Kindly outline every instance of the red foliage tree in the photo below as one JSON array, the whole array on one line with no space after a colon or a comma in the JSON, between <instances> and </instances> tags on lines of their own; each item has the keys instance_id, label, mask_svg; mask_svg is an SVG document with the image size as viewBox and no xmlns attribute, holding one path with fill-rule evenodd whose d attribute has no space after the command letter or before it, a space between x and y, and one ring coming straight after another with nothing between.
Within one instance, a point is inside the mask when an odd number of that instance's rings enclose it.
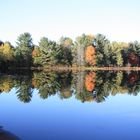
<instances>
[{"instance_id":1,"label":"red foliage tree","mask_svg":"<svg viewBox=\"0 0 140 140\"><path fill-rule=\"evenodd\" d=\"M131 52L128 56L128 60L130 64L134 65L138 65L139 63L139 57L133 52Z\"/></svg>"}]
</instances>

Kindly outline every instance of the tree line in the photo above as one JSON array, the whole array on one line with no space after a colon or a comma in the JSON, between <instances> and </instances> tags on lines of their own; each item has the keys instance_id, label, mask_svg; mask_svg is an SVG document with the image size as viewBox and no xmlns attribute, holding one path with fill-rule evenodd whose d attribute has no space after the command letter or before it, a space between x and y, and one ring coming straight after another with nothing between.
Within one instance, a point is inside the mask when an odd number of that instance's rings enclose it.
<instances>
[{"instance_id":1,"label":"tree line","mask_svg":"<svg viewBox=\"0 0 140 140\"><path fill-rule=\"evenodd\" d=\"M77 37L75 41L68 37L61 37L58 42L50 40L46 37L42 37L37 45L34 44L30 33L24 33L20 35L19 35L16 42L16 46L13 46L10 42L6 41L7 42L0 41L0 65L1 69L4 68L15 68L28 67L26 68L35 67L39 67L62 66L101 66L99 67L106 66L139 66L140 64L140 43L137 41L132 42L128 43L122 42L112 42L108 40L105 36L101 34L97 34L96 36L92 35L88 35L82 34L83 35Z\"/></svg>"}]
</instances>

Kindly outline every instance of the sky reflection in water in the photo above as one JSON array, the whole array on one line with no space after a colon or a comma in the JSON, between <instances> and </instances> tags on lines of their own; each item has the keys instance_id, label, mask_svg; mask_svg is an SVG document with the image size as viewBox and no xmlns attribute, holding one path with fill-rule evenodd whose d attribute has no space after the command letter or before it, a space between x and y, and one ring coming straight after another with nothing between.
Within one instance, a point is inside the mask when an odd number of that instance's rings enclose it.
<instances>
[{"instance_id":1,"label":"sky reflection in water","mask_svg":"<svg viewBox=\"0 0 140 140\"><path fill-rule=\"evenodd\" d=\"M76 91L76 93L72 92L72 96L69 96L66 100L66 96L61 96L59 92L53 96L52 95L47 98L43 100L42 97L37 89L31 85L32 89L33 89L31 101L27 103L25 103L18 98L17 88L18 82L13 86L17 86L11 89L10 89L9 93L2 92L0 96L1 114L0 125L3 126L3 131L8 131L14 135L16 140L19 136L19 138L25 140L36 140L40 139L43 140L50 139L48 140L61 139L76 139L87 140L118 139L140 139L139 131L140 125L140 109L139 104L140 98L139 91L136 97L135 94L129 93L117 94L116 93L114 97L110 92L108 97L106 96L111 88L107 89L105 97L105 102L104 100L98 103L96 99L90 100L85 100L84 103L78 97L78 101L75 94L81 94ZM60 86L57 90L65 93L65 89L61 90L62 88L66 88L67 90L75 88L76 89L85 91L85 94L81 95L89 94L91 92L86 92L85 81L86 75L90 73L88 72L83 74L85 76L80 76L80 79L84 79L82 86L77 88L75 85L74 79L79 78L76 73L74 78L73 74L70 82L66 83L68 76L67 78L61 74L61 79L53 81L58 82ZM131 73L125 74L123 72L123 78L121 79L121 84L119 84L121 87L126 88L125 91L129 92L133 89L135 93L134 86L138 86L139 81L138 79L130 84L128 76L129 77ZM110 81L116 78L116 74L110 73L111 77L106 78L102 76L104 83L98 82L97 83L97 79L102 81L101 77L97 77L97 72L94 84L95 82L97 87L93 89L99 92L99 87L102 89L103 84L109 79L107 87L112 83L116 86L116 84ZM29 78L29 76L26 80L33 79L33 75ZM22 82L26 79L22 77ZM43 86L38 84L38 88ZM125 80L125 85L122 81ZM99 95L101 93L95 92ZM139 76L139 73L135 74ZM29 82L24 82L27 84ZM131 90L128 88L131 87ZM58 76L54 75L58 78ZM76 79L76 83L78 82ZM65 83L65 85L61 83ZM4 83L4 77L3 80Z\"/></svg>"}]
</instances>

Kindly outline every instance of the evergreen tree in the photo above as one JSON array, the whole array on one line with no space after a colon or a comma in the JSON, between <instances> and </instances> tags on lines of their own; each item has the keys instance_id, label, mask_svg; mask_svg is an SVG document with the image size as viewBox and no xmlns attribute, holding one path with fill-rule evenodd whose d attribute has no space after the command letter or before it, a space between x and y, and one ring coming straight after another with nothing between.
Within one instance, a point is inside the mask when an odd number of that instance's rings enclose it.
<instances>
[{"instance_id":1,"label":"evergreen tree","mask_svg":"<svg viewBox=\"0 0 140 140\"><path fill-rule=\"evenodd\" d=\"M27 67L31 66L32 62L32 53L33 47L32 38L30 34L28 33L25 33L21 34L18 38L16 44L17 42L17 46L15 52L15 56L17 61L17 65L19 66L23 66Z\"/></svg>"}]
</instances>

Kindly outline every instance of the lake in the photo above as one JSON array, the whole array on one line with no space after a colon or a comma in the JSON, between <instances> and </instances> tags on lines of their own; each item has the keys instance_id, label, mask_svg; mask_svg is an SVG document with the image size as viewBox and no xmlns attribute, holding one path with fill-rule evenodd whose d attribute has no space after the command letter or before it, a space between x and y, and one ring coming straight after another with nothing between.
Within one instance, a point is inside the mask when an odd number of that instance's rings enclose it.
<instances>
[{"instance_id":1,"label":"lake","mask_svg":"<svg viewBox=\"0 0 140 140\"><path fill-rule=\"evenodd\" d=\"M1 105L0 113L0 140L54 140L103 140L105 139L109 140L140 139L139 131L140 127L140 72L129 71L125 72L119 71L110 71L106 72L102 71L96 72L91 71L71 72L52 72L54 71L42 72L37 71L29 72L18 71L16 72L11 72L1 73L0 78L0 107Z\"/></svg>"}]
</instances>

